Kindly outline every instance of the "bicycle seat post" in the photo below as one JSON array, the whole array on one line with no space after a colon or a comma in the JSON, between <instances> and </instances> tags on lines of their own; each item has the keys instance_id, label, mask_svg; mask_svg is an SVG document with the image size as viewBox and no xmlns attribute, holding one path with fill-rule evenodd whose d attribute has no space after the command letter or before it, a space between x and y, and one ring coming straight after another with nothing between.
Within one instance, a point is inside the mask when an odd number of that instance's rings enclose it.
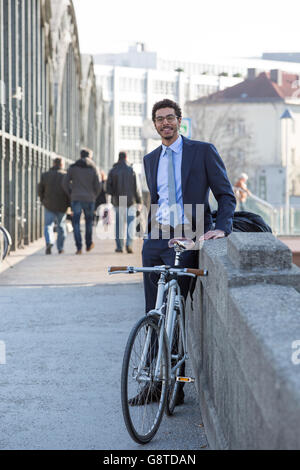
<instances>
[{"instance_id":1,"label":"bicycle seat post","mask_svg":"<svg viewBox=\"0 0 300 470\"><path fill-rule=\"evenodd\" d=\"M175 238L171 240L170 240L168 244L169 248L173 248L174 249L176 253L175 261L175 265L177 268L180 264L180 256L185 250L189 250L193 249L195 244L192 240L185 238Z\"/></svg>"},{"instance_id":2,"label":"bicycle seat post","mask_svg":"<svg viewBox=\"0 0 300 470\"><path fill-rule=\"evenodd\" d=\"M176 253L175 260L175 265L176 267L179 266L180 262L181 249L180 251L177 247L177 249L175 249Z\"/></svg>"}]
</instances>

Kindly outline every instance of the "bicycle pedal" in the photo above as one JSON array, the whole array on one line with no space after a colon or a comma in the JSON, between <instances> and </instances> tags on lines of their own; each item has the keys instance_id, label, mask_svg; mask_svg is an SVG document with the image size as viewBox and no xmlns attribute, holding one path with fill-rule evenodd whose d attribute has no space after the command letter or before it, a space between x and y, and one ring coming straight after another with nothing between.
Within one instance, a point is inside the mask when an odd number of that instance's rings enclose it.
<instances>
[{"instance_id":1,"label":"bicycle pedal","mask_svg":"<svg viewBox=\"0 0 300 470\"><path fill-rule=\"evenodd\" d=\"M193 383L195 382L195 378L187 377L177 377L176 381L182 383Z\"/></svg>"}]
</instances>

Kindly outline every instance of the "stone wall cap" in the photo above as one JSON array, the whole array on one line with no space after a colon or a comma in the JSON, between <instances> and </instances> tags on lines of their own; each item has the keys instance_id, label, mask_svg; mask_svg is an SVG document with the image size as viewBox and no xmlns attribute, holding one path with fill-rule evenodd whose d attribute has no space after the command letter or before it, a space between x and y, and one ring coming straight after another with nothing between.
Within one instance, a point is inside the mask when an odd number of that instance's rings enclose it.
<instances>
[{"instance_id":1,"label":"stone wall cap","mask_svg":"<svg viewBox=\"0 0 300 470\"><path fill-rule=\"evenodd\" d=\"M267 268L272 268L276 270L291 269L292 265L292 252L284 243L279 240L271 233L240 233L234 232L228 238L228 256L232 263L238 268L242 270L261 270Z\"/></svg>"}]
</instances>

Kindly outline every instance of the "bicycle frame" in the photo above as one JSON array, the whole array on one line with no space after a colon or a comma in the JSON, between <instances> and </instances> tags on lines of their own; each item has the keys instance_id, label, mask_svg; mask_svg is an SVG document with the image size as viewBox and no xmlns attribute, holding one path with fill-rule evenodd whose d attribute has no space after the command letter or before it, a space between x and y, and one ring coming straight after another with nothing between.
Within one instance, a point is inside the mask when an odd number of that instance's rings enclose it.
<instances>
[{"instance_id":1,"label":"bicycle frame","mask_svg":"<svg viewBox=\"0 0 300 470\"><path fill-rule=\"evenodd\" d=\"M166 273L161 273L158 283L158 289L155 309L149 312L147 316L160 316L160 330L158 354L158 358L155 373L155 377L160 378L160 369L162 352L162 348L164 331L166 331L168 340L169 358L169 370L170 372L169 381L175 373L178 368L188 359L187 352L186 332L185 328L184 315L182 307L181 294L180 287L176 278L166 283ZM184 354L182 359L172 368L171 365L172 353L171 349L172 345L175 322L175 310L176 306L180 311L180 324L181 328ZM151 334L149 331L147 337L145 344L144 352L147 351L151 340ZM167 306L164 302L164 295L167 290L168 292L168 301ZM145 358L143 353L141 363L143 364Z\"/></svg>"},{"instance_id":2,"label":"bicycle frame","mask_svg":"<svg viewBox=\"0 0 300 470\"><path fill-rule=\"evenodd\" d=\"M207 276L207 270L200 270L184 268L180 268L180 256L184 248L178 239L175 248L176 255L175 258L175 267L163 266L137 268L133 267L114 267L109 269L110 274L126 273L130 274L139 273L147 273L156 272L160 273L155 308L146 314L148 316L159 317L159 340L157 356L157 362L154 376L158 381L161 375L160 371L164 334L167 336L169 370L170 372L168 380L170 381L178 368L188 359L187 350L187 338L185 324L184 312L182 304L182 298L179 284L176 277L167 282L167 278L168 274L179 276L181 275L194 277L199 276ZM179 309L180 329L182 337L183 353L182 359L172 368L172 345L176 315L176 309ZM148 351L151 344L151 330L149 330L145 341L145 343L137 371L136 379L140 381L147 381L147 377L141 378L142 371L146 365L148 355ZM166 292L168 292L168 301L166 306L164 298Z\"/></svg>"}]
</instances>

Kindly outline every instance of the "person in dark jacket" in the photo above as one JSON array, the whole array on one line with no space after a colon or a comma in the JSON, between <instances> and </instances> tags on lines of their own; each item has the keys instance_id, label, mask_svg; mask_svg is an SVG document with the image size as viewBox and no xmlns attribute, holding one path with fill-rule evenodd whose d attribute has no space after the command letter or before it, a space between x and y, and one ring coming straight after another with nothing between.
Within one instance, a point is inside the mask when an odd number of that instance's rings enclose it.
<instances>
[{"instance_id":1,"label":"person in dark jacket","mask_svg":"<svg viewBox=\"0 0 300 470\"><path fill-rule=\"evenodd\" d=\"M95 204L96 199L101 190L101 185L97 169L92 159L92 151L85 149L81 149L81 158L71 165L64 180L64 188L71 200L71 204L73 215L72 219L73 223L75 243L77 248L76 255L82 255L82 239L80 229L80 220L82 212L84 212L86 225L85 237L86 245L86 251L89 252L94 248L94 244L92 240L92 232Z\"/></svg>"},{"instance_id":2,"label":"person in dark jacket","mask_svg":"<svg viewBox=\"0 0 300 470\"><path fill-rule=\"evenodd\" d=\"M127 156L125 152L119 152L119 160L110 171L107 180L107 193L112 196L112 203L115 209L116 213L116 252L121 253L123 252L123 248L125 236L123 235L125 223L127 226L127 234L126 249L128 253L133 253L132 247L133 239L132 229L134 228L134 223L136 211L135 204L140 205L142 201L141 193L138 187L136 175L133 169L127 162Z\"/></svg>"},{"instance_id":3,"label":"person in dark jacket","mask_svg":"<svg viewBox=\"0 0 300 470\"><path fill-rule=\"evenodd\" d=\"M51 256L51 250L54 244L54 232L53 228L56 221L57 225L57 248L60 255L64 252L64 244L66 236L66 212L70 204L69 199L62 187L62 183L66 173L63 168L64 164L63 159L58 157L54 161L54 166L48 171L42 174L41 180L38 186L38 193L41 201L45 209L45 227L44 231L46 243L46 254Z\"/></svg>"}]
</instances>

